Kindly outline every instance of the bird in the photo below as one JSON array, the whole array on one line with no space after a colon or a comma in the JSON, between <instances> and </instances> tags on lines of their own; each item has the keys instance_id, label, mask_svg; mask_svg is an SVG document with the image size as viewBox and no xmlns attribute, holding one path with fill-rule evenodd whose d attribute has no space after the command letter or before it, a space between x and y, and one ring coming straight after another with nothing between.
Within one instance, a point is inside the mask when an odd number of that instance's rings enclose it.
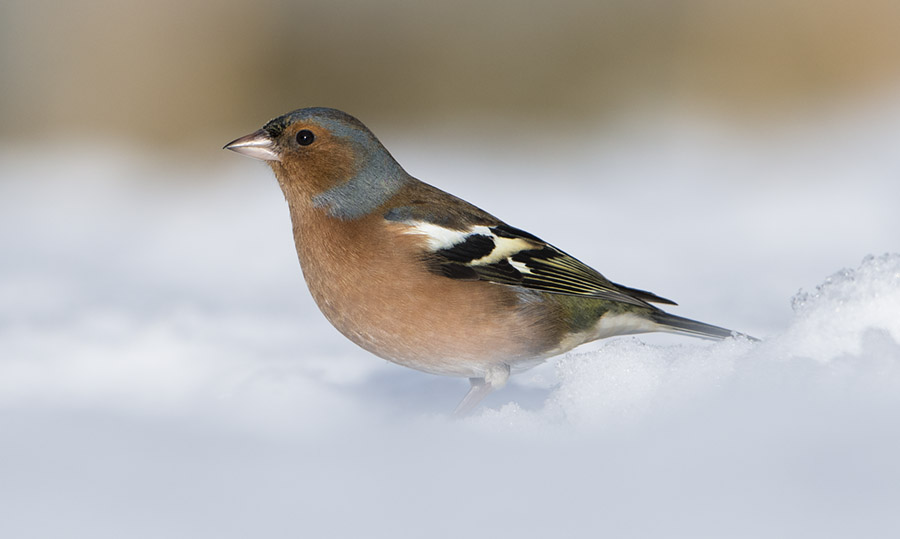
<instances>
[{"instance_id":1,"label":"bird","mask_svg":"<svg viewBox=\"0 0 900 539\"><path fill-rule=\"evenodd\" d=\"M224 148L269 164L288 204L300 267L313 299L328 321L348 339L376 356L397 364L431 374L469 378L470 388L453 412L460 417L469 413L491 392L504 386L510 377L585 343L608 337L653 332L668 332L715 340L733 337L757 340L731 330L668 313L653 304L677 305L672 301L647 291L614 283L586 264L532 234L512 226L476 206L408 174L363 122L335 108L314 107L298 109L275 118L258 130L226 144Z\"/></svg>"}]
</instances>

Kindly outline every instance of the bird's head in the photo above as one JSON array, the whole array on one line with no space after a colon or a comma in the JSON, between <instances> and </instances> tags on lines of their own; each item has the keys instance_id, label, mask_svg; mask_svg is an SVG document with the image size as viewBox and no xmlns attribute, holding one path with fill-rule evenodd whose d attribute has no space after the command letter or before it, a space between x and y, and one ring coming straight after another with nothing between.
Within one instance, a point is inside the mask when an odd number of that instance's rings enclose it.
<instances>
[{"instance_id":1,"label":"bird's head","mask_svg":"<svg viewBox=\"0 0 900 539\"><path fill-rule=\"evenodd\" d=\"M228 143L224 148L254 158L266 161L273 169L289 203L311 202L314 207L323 208L332 216L343 219L354 219L364 216L385 202L410 178L375 136L356 118L339 110L327 108L304 108L285 114L270 121L257 131Z\"/></svg>"}]
</instances>

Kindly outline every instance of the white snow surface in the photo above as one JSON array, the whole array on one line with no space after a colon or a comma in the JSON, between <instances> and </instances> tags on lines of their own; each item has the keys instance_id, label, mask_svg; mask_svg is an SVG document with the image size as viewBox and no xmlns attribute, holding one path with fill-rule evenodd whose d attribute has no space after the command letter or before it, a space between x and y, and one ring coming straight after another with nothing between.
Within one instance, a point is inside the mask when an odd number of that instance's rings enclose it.
<instances>
[{"instance_id":1,"label":"white snow surface","mask_svg":"<svg viewBox=\"0 0 900 539\"><path fill-rule=\"evenodd\" d=\"M306 290L295 258L286 206L266 166L225 153L215 165L140 153L130 146L82 147L50 142L38 149L6 146L0 164L0 533L5 538L460 537L900 537L900 184L900 105L889 101L756 132L670 114L665 121L630 122L565 143L497 148L460 139L381 137L409 172L465 198L591 264L616 282L653 291L681 303L673 312L757 335L760 343L740 339L714 343L673 336L623 337L592 343L515 378L472 417L453 421L447 414L467 389L466 381L422 374L386 363L347 343L319 314Z\"/></svg>"}]
</instances>

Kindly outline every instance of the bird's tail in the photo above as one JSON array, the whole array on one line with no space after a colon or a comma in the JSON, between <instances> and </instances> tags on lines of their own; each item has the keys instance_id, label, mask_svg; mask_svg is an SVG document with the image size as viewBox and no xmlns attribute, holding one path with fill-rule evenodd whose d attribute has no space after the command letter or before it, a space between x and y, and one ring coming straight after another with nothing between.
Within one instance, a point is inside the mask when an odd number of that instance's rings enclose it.
<instances>
[{"instance_id":1,"label":"bird's tail","mask_svg":"<svg viewBox=\"0 0 900 539\"><path fill-rule=\"evenodd\" d=\"M760 341L757 338L728 329L686 318L670 314L662 311L652 313L651 317L654 321L661 326L660 330L676 333L683 334L706 339L716 340L720 340L732 337L742 337L752 341Z\"/></svg>"}]
</instances>

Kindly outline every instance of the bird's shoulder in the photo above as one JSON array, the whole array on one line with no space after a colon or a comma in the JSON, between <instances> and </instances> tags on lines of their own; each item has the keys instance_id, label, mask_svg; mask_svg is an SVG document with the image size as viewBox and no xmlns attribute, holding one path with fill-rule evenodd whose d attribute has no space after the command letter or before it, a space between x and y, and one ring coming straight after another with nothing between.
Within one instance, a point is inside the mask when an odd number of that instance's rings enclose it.
<instances>
[{"instance_id":1,"label":"bird's shoulder","mask_svg":"<svg viewBox=\"0 0 900 539\"><path fill-rule=\"evenodd\" d=\"M391 200L383 215L386 220L395 223L427 223L451 230L461 231L469 229L474 226L491 226L502 224L500 220L487 212L464 200L423 182L416 180L409 184Z\"/></svg>"}]
</instances>

